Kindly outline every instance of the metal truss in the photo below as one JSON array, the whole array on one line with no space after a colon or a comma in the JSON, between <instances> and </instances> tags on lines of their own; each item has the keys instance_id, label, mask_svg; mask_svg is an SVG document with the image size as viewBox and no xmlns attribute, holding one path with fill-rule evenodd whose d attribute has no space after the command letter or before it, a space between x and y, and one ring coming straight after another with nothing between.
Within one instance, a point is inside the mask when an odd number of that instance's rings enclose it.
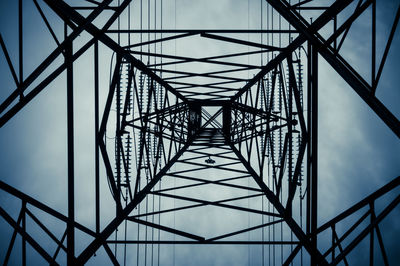
<instances>
[{"instance_id":1,"label":"metal truss","mask_svg":"<svg viewBox=\"0 0 400 266\"><path fill-rule=\"evenodd\" d=\"M6 41L0 36L1 47L16 88L0 105L0 127L4 126L60 76L66 74L67 108L68 180L67 215L56 210L2 181L0 187L3 192L22 203L16 219L7 211L7 202L1 202L0 215L14 231L2 262L7 265L19 234L22 240L21 256L23 265L27 263L26 248L28 244L50 264L84 265L103 249L113 265L126 264L127 246L135 250L137 264L146 265L147 253L160 252L160 245L260 245L268 248L270 254L280 254L282 265L291 265L305 249L310 265L351 265L348 256L361 241L369 236L369 260L373 265L375 245L379 247L383 265L389 265L390 259L379 224L399 203L399 176L322 225L318 224L318 59L322 56L396 136L400 138L400 121L375 95L400 16L400 6L395 11L394 20L380 63L376 59L376 0L336 0L324 6L313 0L299 1L269 0L265 2L285 26L277 28L269 24L259 29L163 29L162 18L159 27L143 29L121 26L121 20L126 19L130 22L132 9L143 8L137 1L115 0L70 2L62 0L31 0L57 46L28 76L23 74L24 57L23 50L23 2L19 0L18 71L14 69L13 59ZM76 220L77 209L74 146L74 95L77 91L74 76L78 59L88 52L93 61L95 164L93 188L95 192L94 227L86 226ZM163 216L212 207L259 217L263 223L209 237L207 232L188 231L163 222ZM352 25L367 10L372 10L371 81L367 82L341 54L341 48ZM198 57L162 51L163 43L194 38L248 49L219 55ZM100 184L102 178L107 180L114 206L112 219L104 223L102 219ZM101 54L104 49L112 52L108 90L102 92L100 81L102 75ZM55 245L55 250L48 250L30 232L27 219L42 231ZM272 42L243 40L242 35L280 36L279 46ZM61 238L47 226L45 216L56 220L63 232ZM203 197L205 191L231 191L225 198L209 199ZM249 232L262 232L262 239L255 240L235 238ZM394 193L394 199L377 209L377 200ZM89 242L81 251L77 249L78 234ZM248 56L258 56L263 59L258 65L245 60ZM257 208L243 203L252 200L259 204ZM314 20L308 23L307 12L313 12ZM63 26L61 31L52 24L53 19ZM274 239L264 236L264 231L273 232ZM175 237L162 239L160 231ZM205 64L211 71L198 72ZM111 135L115 145L106 145ZM116 254L122 245L124 255ZM104 106L98 99L104 94ZM57 17L50 20L48 12ZM164 202L175 202L172 207ZM119 227L124 233L118 235ZM67 260L60 258L62 252Z\"/></svg>"}]
</instances>

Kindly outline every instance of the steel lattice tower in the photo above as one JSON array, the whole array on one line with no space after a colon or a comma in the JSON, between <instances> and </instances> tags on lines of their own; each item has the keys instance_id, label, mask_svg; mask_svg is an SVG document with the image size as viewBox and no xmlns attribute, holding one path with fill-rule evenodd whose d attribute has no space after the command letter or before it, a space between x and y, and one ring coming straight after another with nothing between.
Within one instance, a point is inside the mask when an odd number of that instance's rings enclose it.
<instances>
[{"instance_id":1,"label":"steel lattice tower","mask_svg":"<svg viewBox=\"0 0 400 266\"><path fill-rule=\"evenodd\" d=\"M319 79L320 61L324 61L384 123L396 137L400 138L400 121L375 95L395 36L400 14L400 5L395 3L390 28L381 50L377 48L377 12L380 2L375 0L297 1L272 0L262 1L249 1L247 5L259 5L257 27L250 27L255 16L249 11L237 20L247 21L247 28L177 28L176 6L165 0L107 0L101 1L33 0L13 1L16 8L17 41L15 46L8 45L8 39L0 35L3 62L10 71L0 75L12 78L14 90L2 98L0 109L0 127L5 127L30 103L43 94L59 79L64 85L66 108L66 183L65 211L55 209L38 198L12 186L1 176L0 187L5 199L18 200L18 210L10 210L8 200L1 200L0 214L10 232L4 251L3 264L7 265L13 255L20 256L22 265L29 264L28 246L50 264L81 265L101 260L109 264L164 265L162 252L189 246L226 246L235 247L258 246L256 251L248 251L249 264L282 265L352 265L351 254L366 240L369 250L365 253L371 265L395 263L396 254L387 251L384 241L397 236L385 236L380 224L399 204L400 176L378 187L376 191L332 217L320 221L319 171L318 166L320 86L330 86ZM87 209L79 209L89 197L78 197L77 189L83 186L81 178L77 178L77 124L80 118L76 105L85 90L90 90L93 129L91 135L94 145L90 182L84 188L91 191L92 215L89 221L79 218ZM343 45L351 29L361 18L371 37L367 46L369 82L361 70L342 55ZM28 12L35 12L53 43L45 58L28 73L24 64L29 64L31 54L25 53L24 47L31 46L26 23ZM255 252L260 260L249 262Z\"/></svg>"}]
</instances>

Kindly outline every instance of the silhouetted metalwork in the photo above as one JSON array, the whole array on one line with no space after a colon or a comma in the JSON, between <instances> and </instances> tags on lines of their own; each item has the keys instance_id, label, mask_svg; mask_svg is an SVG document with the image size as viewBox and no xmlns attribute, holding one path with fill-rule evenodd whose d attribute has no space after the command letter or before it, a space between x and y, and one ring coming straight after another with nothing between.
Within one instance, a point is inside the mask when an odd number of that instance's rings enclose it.
<instances>
[{"instance_id":1,"label":"silhouetted metalwork","mask_svg":"<svg viewBox=\"0 0 400 266\"><path fill-rule=\"evenodd\" d=\"M17 221L0 206L0 215L14 230L3 264L7 265L18 233L22 238L22 259L26 265L26 244L30 245L50 264L59 264L59 252L65 252L68 265L81 265L89 261L101 247L105 250L114 265L126 264L126 245L134 245L138 264L145 266L150 246L152 264L155 253L159 256L161 244L198 245L259 245L271 247L268 254L274 261L288 266L300 252L303 264L303 249L308 253L311 265L348 264L347 256L365 237L370 236L370 262L374 261L374 248L377 242L385 266L389 261L379 224L399 203L399 194L378 213L374 201L399 187L400 176L321 226L317 224L318 210L318 57L322 56L394 133L400 138L400 122L379 100L375 94L399 19L400 10L398 6L381 62L376 70L376 0L359 0L352 12L342 12L355 4L349 0L337 0L328 6L318 6L318 1L299 1L269 0L262 4L270 6L267 25L257 29L163 29L162 14L154 28L131 28L131 9L142 9L142 2L125 0L83 1L72 6L62 0L43 0L44 4L64 23L64 40L57 39L57 34L38 1L33 2L57 46L29 76L23 75L23 2L19 0L18 71L14 69L6 44L0 34L0 44L16 88L0 105L0 126L3 126L59 76L65 72L67 77L68 195L68 214L64 215L0 180L0 189L22 201ZM93 47L95 122L95 215L94 228L89 228L75 221L76 205L74 191L74 75L74 62ZM262 216L261 224L208 238L201 235L164 225L160 215L211 206ZM339 53L351 26L369 7L372 11L371 82L366 81ZM227 45L241 45L248 48L247 52L228 53L215 56L196 57L165 53L161 48L165 42L188 38L206 39ZM112 51L111 75L104 107L99 102L100 89L99 44ZM115 204L115 216L111 221L101 224L100 178L106 178ZM244 191L240 196L215 200L201 198L201 193L178 194L187 189L200 189L206 186ZM30 234L25 222L27 216L55 242L57 251L46 250ZM31 210L33 206L65 224L64 234L58 238ZM237 240L232 237L262 228L262 240ZM199 72L190 67L185 71L175 69L189 64L218 66L218 70ZM90 238L90 243L78 254L75 245L78 231ZM336 226L349 216L355 219L340 236ZM263 206L257 209L236 202L257 198ZM182 201L186 204L162 209L162 202L168 199ZM161 239L159 231L175 234L185 240ZM188 183L160 186L165 178L187 181ZM261 42L240 39L241 34L261 35ZM203 175L190 175L212 168L216 179ZM262 58L258 65L242 59L252 55ZM284 28L273 26L275 17L287 21ZM118 245L124 245L123 260L116 253ZM307 10L313 12L314 20L309 23L305 17ZM263 36L279 36L279 41L264 41ZM91 36L82 43L76 44L81 34ZM120 26L122 18L128 20L128 29ZM114 145L105 145L110 137L114 138ZM118 235L118 228L123 226L125 234ZM318 237L327 232L331 239ZM269 229L269 236L264 236L264 229ZM154 19L159 18L158 11L154 11ZM325 29L333 21L333 29ZM100 171L104 165L105 177ZM63 56L64 62L56 61ZM151 238L147 235L151 227Z\"/></svg>"}]
</instances>

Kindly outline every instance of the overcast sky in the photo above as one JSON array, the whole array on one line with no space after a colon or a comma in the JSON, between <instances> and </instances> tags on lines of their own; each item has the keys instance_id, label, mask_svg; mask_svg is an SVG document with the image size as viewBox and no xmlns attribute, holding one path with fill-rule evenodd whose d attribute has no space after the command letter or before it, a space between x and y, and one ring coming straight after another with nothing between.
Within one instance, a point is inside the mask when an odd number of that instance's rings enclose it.
<instances>
[{"instance_id":1,"label":"overcast sky","mask_svg":"<svg viewBox=\"0 0 400 266\"><path fill-rule=\"evenodd\" d=\"M400 141L395 135L328 64L319 56L319 204L319 226L399 175L400 171ZM65 74L62 74L0 130L0 179L64 214L67 215L66 104ZM93 49L89 49L74 65L75 107L75 142L76 216L78 221L94 230L94 185L93 56ZM257 29L261 27L261 1L241 1L237 0L205 1L163 0L163 29L212 28ZM261 246L161 246L160 265L260 265L262 256ZM262 223L260 215L249 215L214 207L162 216L163 224L201 235L207 238ZM56 46L34 6L33 1L24 1L24 74L25 78ZM370 81L370 8L369 11L354 23L340 53L366 80ZM377 91L376 95L396 117L400 118L400 77L398 67L400 56L400 36L397 29ZM191 55L202 57L228 53L249 51L245 46L227 45L222 42L193 37L166 44L163 51L167 54ZM18 69L17 1L5 0L0 3L0 31L16 70ZM380 62L398 5L398 1L377 1L377 62ZM381 228L387 252L393 264L400 261L397 251L400 228L398 221L400 213L397 207L383 222ZM100 71L101 89L100 102L102 113L109 82L109 71L112 52L101 44ZM114 208L102 164L101 188L102 226L106 225L114 215ZM2 52L0 58L0 102L16 88ZM234 190L210 186L203 190L196 190L197 195L208 200L214 200L238 196ZM0 190L0 205L16 220L21 202ZM11 227L0 218L0 260L4 258L12 232ZM51 217L31 208L36 215L42 218L55 235L61 238L65 228L64 224ZM55 245L28 219L32 235L51 253L55 251ZM370 245L365 239L349 258L350 265L364 265L369 260L360 255ZM38 1L53 25L58 38L62 40L62 24L42 1ZM204 65L181 64L177 69L204 72L215 70ZM139 28L139 1L134 1L131 7L133 28ZM216 169L206 173L200 172L191 176L215 180L223 178ZM77 255L81 252L91 239L77 232ZM90 262L99 265L108 265L105 252L102 248ZM9 265L19 265L20 238L18 237ZM44 261L32 248L28 248L29 262L34 266ZM260 240L261 229L232 239ZM128 247L128 265L136 263L136 245ZM179 180L163 178L163 188L182 184ZM379 203L376 210L398 194L400 190L396 190ZM261 57L257 56L242 59L242 63L260 63ZM260 208L260 201L246 201L236 204ZM168 208L179 206L179 201L165 200L162 207ZM260 40L260 36L230 35L255 42ZM82 33L76 43L77 48L88 40L88 34ZM263 3L263 28L267 26L267 5ZM42 74L42 78L64 60L60 57L50 69ZM244 78L251 78L256 71L237 74ZM255 182L246 180L236 183L256 187ZM378 265L382 264L376 241L376 261ZM267 246L265 250L265 265L269 265L268 250ZM135 224L128 231L133 232L130 240L136 237ZM307 13L303 17L316 19L316 13ZM320 243L320 249L327 246L324 236ZM65 257L62 251L57 260L63 263ZM170 234L162 233L164 239L174 239ZM114 147L113 140L108 140L108 148ZM185 168L179 165L171 170L177 171ZM120 246L117 253L120 259L123 250ZM95 21L100 26L105 18ZM344 229L339 227L338 233L343 233ZM162 21L157 15L157 25ZM157 0L158 9L161 3Z\"/></svg>"}]
</instances>

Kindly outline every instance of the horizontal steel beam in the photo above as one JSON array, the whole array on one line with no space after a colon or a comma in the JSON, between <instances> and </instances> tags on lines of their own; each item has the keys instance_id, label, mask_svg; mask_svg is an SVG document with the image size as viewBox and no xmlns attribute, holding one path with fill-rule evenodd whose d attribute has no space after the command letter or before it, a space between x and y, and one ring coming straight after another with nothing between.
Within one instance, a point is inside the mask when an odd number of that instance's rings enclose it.
<instances>
[{"instance_id":1,"label":"horizontal steel beam","mask_svg":"<svg viewBox=\"0 0 400 266\"><path fill-rule=\"evenodd\" d=\"M295 245L300 243L297 241L155 241L147 240L149 241L143 240L125 240L127 241L121 240L108 240L107 243L112 244L161 244L172 245L170 244L177 245Z\"/></svg>"},{"instance_id":2,"label":"horizontal steel beam","mask_svg":"<svg viewBox=\"0 0 400 266\"><path fill-rule=\"evenodd\" d=\"M241 29L141 29L143 30L137 29L132 29L130 30L126 29L116 30L112 29L114 30L107 30L104 32L109 33L189 33L193 34L210 33L262 33L270 33L274 34L289 33L293 34L299 32L296 30L284 30L286 29L278 30L256 29L251 29L247 30Z\"/></svg>"}]
</instances>

